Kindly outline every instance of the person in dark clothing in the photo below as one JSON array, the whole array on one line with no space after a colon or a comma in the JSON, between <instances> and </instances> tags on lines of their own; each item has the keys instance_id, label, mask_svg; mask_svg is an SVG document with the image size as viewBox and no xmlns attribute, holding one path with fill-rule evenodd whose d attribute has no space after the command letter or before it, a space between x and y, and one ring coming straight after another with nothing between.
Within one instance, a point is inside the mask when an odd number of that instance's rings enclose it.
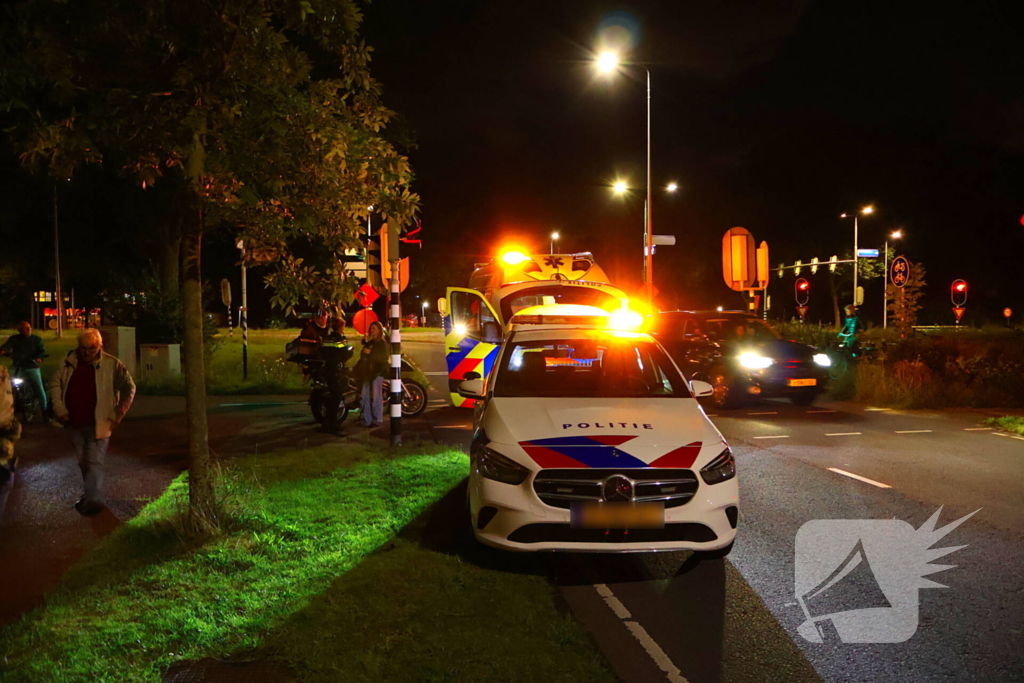
<instances>
[{"instance_id":1,"label":"person in dark clothing","mask_svg":"<svg viewBox=\"0 0 1024 683\"><path fill-rule=\"evenodd\" d=\"M361 413L364 426L371 427L383 424L383 406L382 383L389 370L389 358L390 354L388 342L384 338L384 328L380 322L372 322L369 328L367 338L362 341L363 347L360 359L360 375L362 384Z\"/></svg>"},{"instance_id":2,"label":"person in dark clothing","mask_svg":"<svg viewBox=\"0 0 1024 683\"><path fill-rule=\"evenodd\" d=\"M330 330L323 339L320 351L324 364L324 374L331 397L326 406L326 418L324 427L326 431L336 432L338 428L337 419L340 402L344 401L345 394L348 389L348 378L349 374L347 364L353 352L344 333L345 322L343 318L334 318L331 323Z\"/></svg>"},{"instance_id":3,"label":"person in dark clothing","mask_svg":"<svg viewBox=\"0 0 1024 683\"><path fill-rule=\"evenodd\" d=\"M43 358L47 357L44 343L39 336L32 334L32 326L26 321L22 321L18 327L19 333L11 336L0 348L0 355L10 355L12 359L12 377L22 379L30 384L37 397L44 412L48 411L48 401L42 378L40 367Z\"/></svg>"}]
</instances>

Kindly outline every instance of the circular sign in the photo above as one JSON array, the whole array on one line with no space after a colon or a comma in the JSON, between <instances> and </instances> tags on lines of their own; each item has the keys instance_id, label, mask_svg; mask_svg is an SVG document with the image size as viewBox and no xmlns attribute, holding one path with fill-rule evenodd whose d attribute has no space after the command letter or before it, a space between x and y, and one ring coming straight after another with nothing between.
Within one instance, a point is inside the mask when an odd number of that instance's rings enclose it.
<instances>
[{"instance_id":1,"label":"circular sign","mask_svg":"<svg viewBox=\"0 0 1024 683\"><path fill-rule=\"evenodd\" d=\"M360 334L366 334L371 324L378 321L376 314L372 310L364 309L355 313L352 319L352 327Z\"/></svg>"},{"instance_id":2,"label":"circular sign","mask_svg":"<svg viewBox=\"0 0 1024 683\"><path fill-rule=\"evenodd\" d=\"M1012 315L1012 309L1008 307L1007 307L1003 309L1003 314L1005 318L1010 318Z\"/></svg>"},{"instance_id":3,"label":"circular sign","mask_svg":"<svg viewBox=\"0 0 1024 683\"><path fill-rule=\"evenodd\" d=\"M889 273L890 280L893 285L899 288L904 287L910 279L911 271L911 265L907 258L903 256L897 256L892 262L890 266Z\"/></svg>"}]
</instances>

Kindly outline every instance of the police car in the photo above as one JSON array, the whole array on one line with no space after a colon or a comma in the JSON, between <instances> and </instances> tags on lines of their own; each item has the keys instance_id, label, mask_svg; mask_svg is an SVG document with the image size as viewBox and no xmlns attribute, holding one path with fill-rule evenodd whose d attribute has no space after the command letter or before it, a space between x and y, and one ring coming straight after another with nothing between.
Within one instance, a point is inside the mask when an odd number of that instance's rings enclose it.
<instances>
[{"instance_id":1,"label":"police car","mask_svg":"<svg viewBox=\"0 0 1024 683\"><path fill-rule=\"evenodd\" d=\"M476 400L469 486L470 517L476 539L490 546L517 551L560 550L601 552L691 550L710 556L724 556L732 548L738 520L738 491L735 462L725 440L702 411L693 394L709 395L712 387L704 382L687 383L664 349L648 334L609 329L609 313L595 310L595 320L564 318L527 309L513 318L491 371L485 379L471 372L458 388L464 398Z\"/></svg>"}]
</instances>

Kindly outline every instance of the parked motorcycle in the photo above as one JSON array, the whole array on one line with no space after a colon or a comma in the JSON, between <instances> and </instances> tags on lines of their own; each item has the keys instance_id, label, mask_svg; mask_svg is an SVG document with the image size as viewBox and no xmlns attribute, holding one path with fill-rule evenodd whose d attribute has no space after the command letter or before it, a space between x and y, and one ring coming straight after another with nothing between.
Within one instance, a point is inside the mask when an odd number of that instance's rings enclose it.
<instances>
[{"instance_id":1,"label":"parked motorcycle","mask_svg":"<svg viewBox=\"0 0 1024 683\"><path fill-rule=\"evenodd\" d=\"M335 400L328 385L323 362L311 361L305 365L310 378L311 389L309 403L312 415L318 423L323 424L327 417L327 407L330 401ZM402 386L403 390L402 411L403 417L414 417L419 415L425 410L427 403L427 390L421 383L412 378L417 370L410 360L402 358ZM338 405L335 426L342 425L350 411L360 409L361 389L358 382L347 369L341 383L347 387ZM390 381L386 378L381 385L385 405L390 401Z\"/></svg>"}]
</instances>

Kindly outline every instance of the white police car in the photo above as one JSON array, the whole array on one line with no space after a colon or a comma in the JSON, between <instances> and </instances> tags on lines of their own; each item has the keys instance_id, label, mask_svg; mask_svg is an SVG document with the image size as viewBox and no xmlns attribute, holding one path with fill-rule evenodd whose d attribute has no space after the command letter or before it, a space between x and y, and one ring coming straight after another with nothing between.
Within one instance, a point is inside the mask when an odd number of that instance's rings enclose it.
<instances>
[{"instance_id":1,"label":"white police car","mask_svg":"<svg viewBox=\"0 0 1024 683\"><path fill-rule=\"evenodd\" d=\"M735 538L738 515L738 492L735 463L726 442L695 400L693 391L709 395L711 386L697 381L691 389L662 347L647 334L611 331L600 325L540 325L512 325L488 378L470 377L458 386L463 397L477 399L469 485L470 520L477 540L493 547L522 551L555 550L614 552L690 549L711 556L727 555Z\"/></svg>"}]
</instances>

